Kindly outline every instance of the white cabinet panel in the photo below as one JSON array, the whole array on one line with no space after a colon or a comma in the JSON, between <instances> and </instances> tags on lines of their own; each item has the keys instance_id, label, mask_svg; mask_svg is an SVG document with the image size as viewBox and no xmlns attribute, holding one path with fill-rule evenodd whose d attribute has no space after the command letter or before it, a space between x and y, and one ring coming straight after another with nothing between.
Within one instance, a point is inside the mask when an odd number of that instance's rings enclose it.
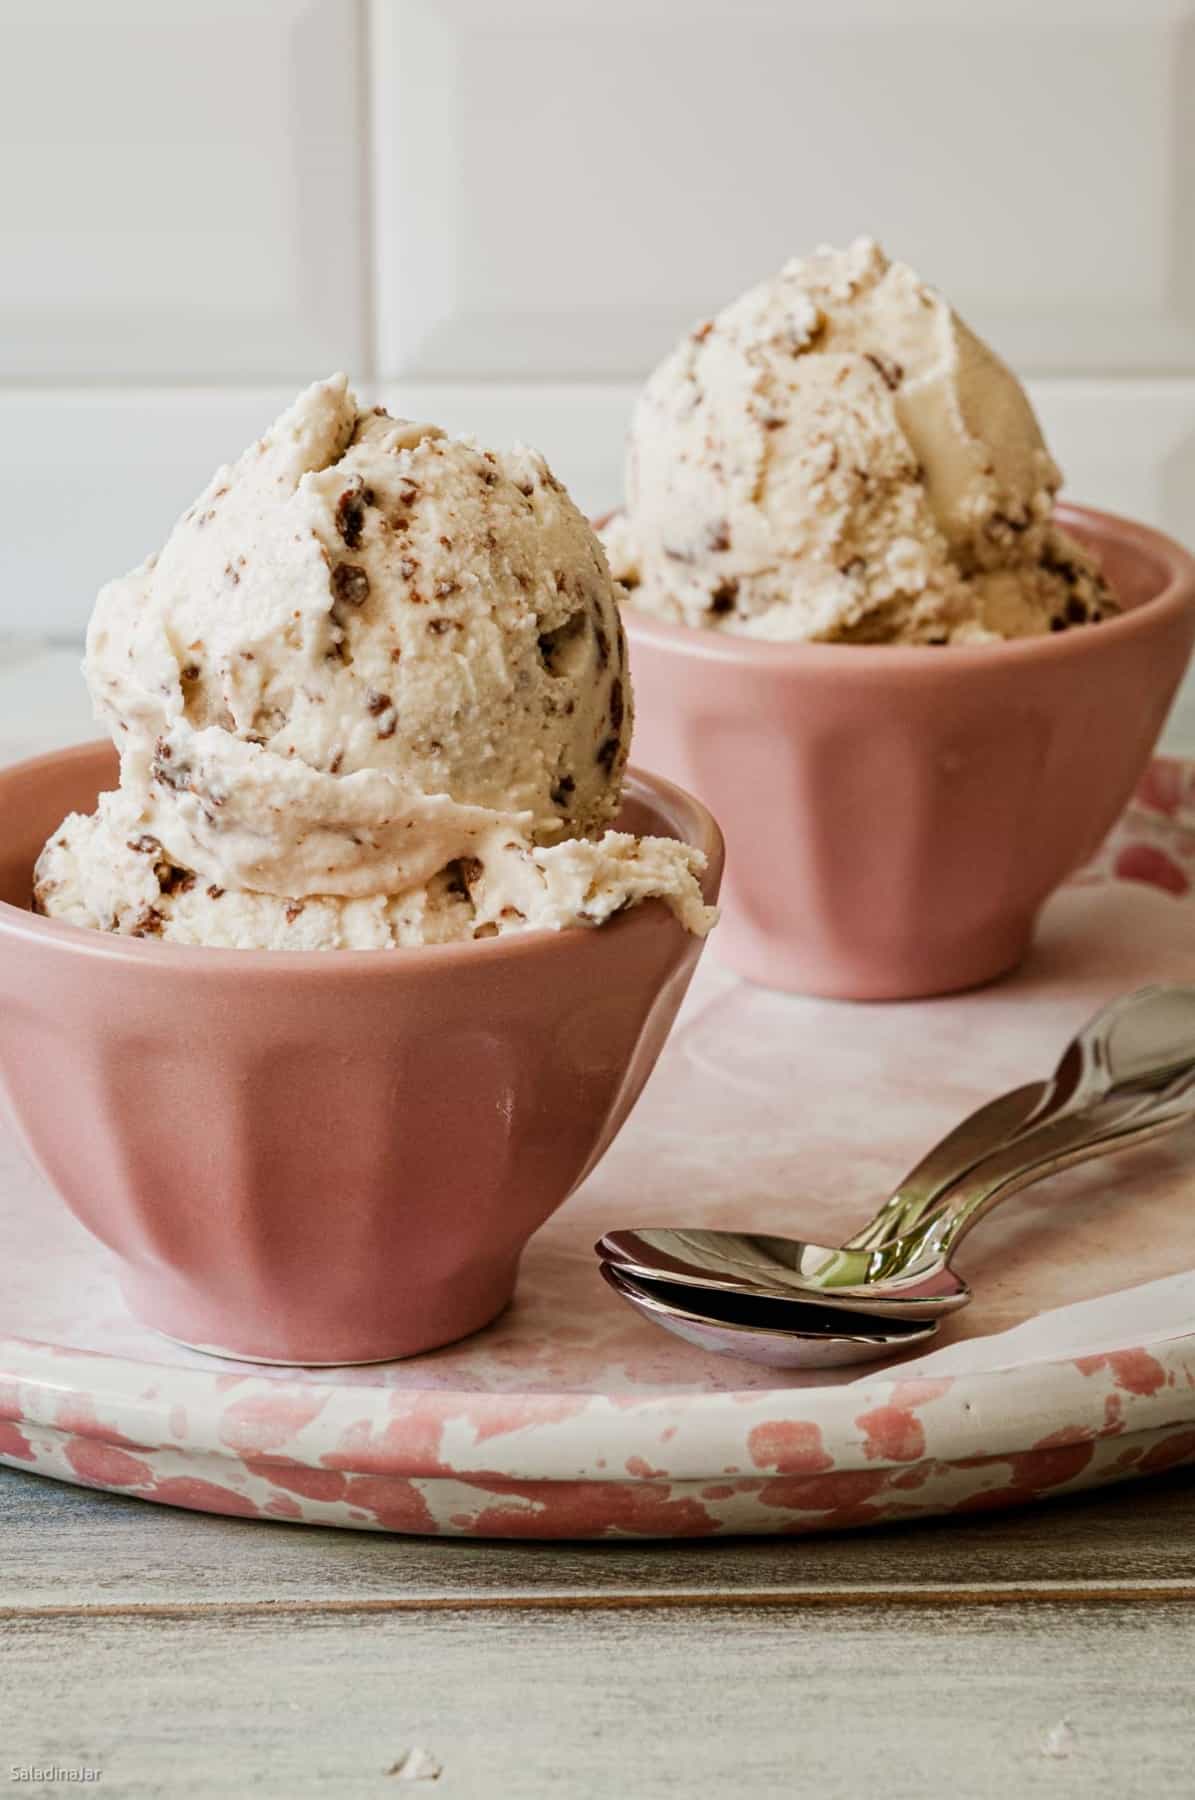
<instances>
[{"instance_id":1,"label":"white cabinet panel","mask_svg":"<svg viewBox=\"0 0 1195 1800\"><path fill-rule=\"evenodd\" d=\"M97 590L105 581L132 568L161 545L172 526L221 463L232 460L263 431L295 396L290 387L266 391L104 391L6 392L0 396L0 492L3 496L3 528L0 532L0 635L82 636Z\"/></svg>"},{"instance_id":2,"label":"white cabinet panel","mask_svg":"<svg viewBox=\"0 0 1195 1800\"><path fill-rule=\"evenodd\" d=\"M373 0L379 337L387 376L528 379L640 374L681 330L795 252L870 231L940 286L1013 363L1043 372L1195 370L1195 0L834 0L555 0Z\"/></svg>"},{"instance_id":3,"label":"white cabinet panel","mask_svg":"<svg viewBox=\"0 0 1195 1800\"><path fill-rule=\"evenodd\" d=\"M0 377L33 381L307 376L361 361L364 347L366 201L358 7L354 0L209 0L190 6L167 0L43 0L4 8L0 72Z\"/></svg>"},{"instance_id":4,"label":"white cabinet panel","mask_svg":"<svg viewBox=\"0 0 1195 1800\"><path fill-rule=\"evenodd\" d=\"M1195 550L1195 381L1046 381L1031 383L1029 389L1051 449L1065 474L1065 496L1161 527Z\"/></svg>"}]
</instances>

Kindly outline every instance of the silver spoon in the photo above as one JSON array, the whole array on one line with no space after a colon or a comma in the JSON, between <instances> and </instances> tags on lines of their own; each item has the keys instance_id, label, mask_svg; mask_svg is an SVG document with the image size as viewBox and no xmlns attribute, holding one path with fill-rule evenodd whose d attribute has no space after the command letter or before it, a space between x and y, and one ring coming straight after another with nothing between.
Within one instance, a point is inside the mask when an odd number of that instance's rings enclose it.
<instances>
[{"instance_id":1,"label":"silver spoon","mask_svg":"<svg viewBox=\"0 0 1195 1800\"><path fill-rule=\"evenodd\" d=\"M944 1308L896 1317L820 1303L820 1296L761 1294L660 1280L603 1261L600 1271L615 1291L654 1322L701 1347L777 1367L820 1368L875 1359L924 1340L936 1330ZM932 1216L907 1236L916 1243L920 1263L911 1258L904 1272L913 1282L945 1272L949 1257L967 1231L1004 1197L1058 1170L1148 1141L1195 1118L1195 1071L1189 1071L1143 1102L1131 1115L1113 1123L1096 1106L1083 1116L1062 1120L996 1152L952 1189ZM898 1238L875 1254L902 1253L907 1240ZM872 1289L881 1300L886 1289L881 1278ZM970 1292L951 1275L966 1301Z\"/></svg>"},{"instance_id":2,"label":"silver spoon","mask_svg":"<svg viewBox=\"0 0 1195 1800\"><path fill-rule=\"evenodd\" d=\"M955 1228L946 1247L935 1238L945 1200L958 1180L988 1167L991 1178L1015 1176L1017 1185L1100 1151L1094 1147L1167 1094L1177 1111L1150 1129L1170 1129L1187 1116L1181 1086L1195 1071L1195 987L1174 985L1141 990L1105 1007L1074 1036L1048 1082L1031 1084L988 1104L961 1123L906 1179L867 1225L838 1249L766 1234L675 1228L610 1232L596 1246L599 1256L637 1278L723 1292L740 1293L902 1317L933 1317L967 1303L971 1292L946 1262L960 1235ZM1015 1190L1001 1183L1000 1196ZM1004 1152L1005 1164L991 1162Z\"/></svg>"},{"instance_id":3,"label":"silver spoon","mask_svg":"<svg viewBox=\"0 0 1195 1800\"><path fill-rule=\"evenodd\" d=\"M777 1368L821 1368L876 1360L932 1338L939 1328L938 1321L908 1323L860 1316L848 1321L842 1314L824 1315L805 1303L765 1300L642 1280L607 1262L599 1270L613 1290L652 1321L698 1348Z\"/></svg>"}]
</instances>

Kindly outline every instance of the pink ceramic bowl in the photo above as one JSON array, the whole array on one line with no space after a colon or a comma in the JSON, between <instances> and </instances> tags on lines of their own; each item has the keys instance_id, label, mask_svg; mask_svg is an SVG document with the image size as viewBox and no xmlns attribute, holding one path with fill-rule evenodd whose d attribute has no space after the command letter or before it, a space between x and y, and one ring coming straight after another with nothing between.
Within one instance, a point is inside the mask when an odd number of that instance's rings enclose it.
<instances>
[{"instance_id":1,"label":"pink ceramic bowl","mask_svg":"<svg viewBox=\"0 0 1195 1800\"><path fill-rule=\"evenodd\" d=\"M1013 968L1028 947L1037 913L1048 894L1094 851L1128 799L1163 726L1195 637L1195 560L1165 535L1124 519L1074 506L1059 508L1060 520L1096 553L1126 612L1114 619L1047 638L945 649L764 643L658 622L630 607L624 611L636 691L636 758L702 797L720 819L727 841L727 872L715 951L731 968L760 983L799 992L867 1000L926 996L976 985Z\"/></svg>"},{"instance_id":2,"label":"pink ceramic bowl","mask_svg":"<svg viewBox=\"0 0 1195 1800\"><path fill-rule=\"evenodd\" d=\"M233 951L180 947L81 930L28 912L32 864L42 843L69 810L89 811L117 774L110 747L91 744L0 771L0 1083L29 1150L79 1219L116 1253L129 1306L148 1325L195 1346L253 1359L312 1364L381 1360L423 1351L484 1327L510 1300L523 1245L592 1168L623 1122L655 1063L702 949L660 902L640 906L599 927L409 950L308 953ZM721 871L721 836L705 808L665 781L632 773L624 816L627 828L683 838L707 853L706 897L714 899Z\"/></svg>"}]
</instances>

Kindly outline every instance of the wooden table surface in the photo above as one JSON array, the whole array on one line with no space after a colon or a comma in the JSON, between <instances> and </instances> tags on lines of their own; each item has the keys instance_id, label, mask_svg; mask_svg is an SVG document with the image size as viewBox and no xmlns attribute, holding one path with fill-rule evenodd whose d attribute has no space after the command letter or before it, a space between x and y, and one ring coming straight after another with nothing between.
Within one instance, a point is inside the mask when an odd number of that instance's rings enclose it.
<instances>
[{"instance_id":1,"label":"wooden table surface","mask_svg":"<svg viewBox=\"0 0 1195 1800\"><path fill-rule=\"evenodd\" d=\"M559 1546L422 1540L217 1518L171 1510L0 1468L0 1782L28 1767L100 1770L99 1792L111 1796L344 1796L593 1797L642 1800L685 1793L882 1800L1040 1796L1166 1799L1195 1793L1195 1472L987 1519L827 1538Z\"/></svg>"}]
</instances>

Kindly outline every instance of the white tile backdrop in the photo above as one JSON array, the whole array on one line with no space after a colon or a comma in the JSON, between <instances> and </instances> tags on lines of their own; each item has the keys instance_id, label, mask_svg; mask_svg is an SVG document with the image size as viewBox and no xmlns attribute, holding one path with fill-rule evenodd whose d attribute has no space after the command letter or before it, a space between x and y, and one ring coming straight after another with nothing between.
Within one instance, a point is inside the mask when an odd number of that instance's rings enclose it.
<instances>
[{"instance_id":1,"label":"white tile backdrop","mask_svg":"<svg viewBox=\"0 0 1195 1800\"><path fill-rule=\"evenodd\" d=\"M0 2L0 632L77 639L99 582L152 549L216 463L236 453L308 378L346 366L367 393L482 437L538 443L586 507L604 507L619 493L622 431L636 383L682 328L795 251L870 229L948 291L975 325L1026 375L1074 495L1147 518L1195 542L1195 0L721 0L65 0Z\"/></svg>"}]
</instances>

